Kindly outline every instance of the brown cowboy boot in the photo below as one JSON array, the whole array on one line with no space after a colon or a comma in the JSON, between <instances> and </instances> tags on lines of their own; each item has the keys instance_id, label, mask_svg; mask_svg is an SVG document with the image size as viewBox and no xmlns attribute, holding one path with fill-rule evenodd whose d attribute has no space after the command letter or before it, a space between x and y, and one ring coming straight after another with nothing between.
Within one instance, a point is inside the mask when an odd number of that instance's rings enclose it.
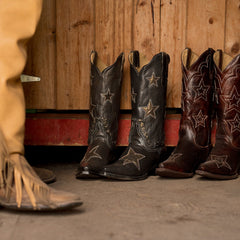
<instances>
[{"instance_id":1,"label":"brown cowboy boot","mask_svg":"<svg viewBox=\"0 0 240 240\"><path fill-rule=\"evenodd\" d=\"M238 177L238 172L240 165L240 54L234 58L218 50L214 55L215 83L217 95L216 102L217 124L216 142L206 162L200 165L196 173L207 178L220 179L233 179Z\"/></svg>"},{"instance_id":2,"label":"brown cowboy boot","mask_svg":"<svg viewBox=\"0 0 240 240\"><path fill-rule=\"evenodd\" d=\"M214 50L210 49L206 50L199 58L196 54L192 53L190 49L185 49L182 54L183 89L182 96L182 114L179 133L179 140L177 146L169 158L160 164L156 171L157 174L163 177L182 178L192 177L199 164L207 159L211 146L211 125L212 97L213 96L212 89L213 84L212 69L212 59Z\"/></svg>"},{"instance_id":3,"label":"brown cowboy boot","mask_svg":"<svg viewBox=\"0 0 240 240\"><path fill-rule=\"evenodd\" d=\"M119 110L120 106L121 85L123 72L124 58L124 53L120 54L116 61L113 65L107 67L98 57L96 52L94 50L91 54L91 77L90 110L90 121L88 142L89 146L85 155L81 162L76 174L76 178L92 178L99 177L99 173L105 165L111 163L114 159L114 151L117 139Z\"/></svg>"},{"instance_id":4,"label":"brown cowboy boot","mask_svg":"<svg viewBox=\"0 0 240 240\"><path fill-rule=\"evenodd\" d=\"M120 158L112 164L105 166L103 171L101 173L102 176L109 178L120 180L141 180L147 178L150 172L155 169L161 158L161 154L164 148L164 120L165 116L166 94L168 71L168 66L170 59L166 53L162 52L154 56L150 62L146 60L144 56L140 55L138 51L133 51L129 56L130 67L131 71L132 103L132 121L128 146Z\"/></svg>"}]
</instances>

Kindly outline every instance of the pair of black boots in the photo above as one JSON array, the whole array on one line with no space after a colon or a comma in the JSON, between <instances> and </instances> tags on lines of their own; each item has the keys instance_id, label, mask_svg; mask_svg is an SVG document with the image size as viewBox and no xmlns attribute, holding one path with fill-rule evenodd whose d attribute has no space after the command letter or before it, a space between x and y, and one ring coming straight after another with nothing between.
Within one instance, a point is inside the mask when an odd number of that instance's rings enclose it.
<instances>
[{"instance_id":1,"label":"pair of black boots","mask_svg":"<svg viewBox=\"0 0 240 240\"><path fill-rule=\"evenodd\" d=\"M115 154L115 149L118 132L118 122L121 92L121 85L123 73L124 57L124 53L120 54L115 63L111 66L107 66L100 60L95 51L91 52L91 68L90 117L90 121L88 143L88 149L78 168L76 178L93 178L101 176L114 179L123 180L141 180L147 178L150 172L155 169L161 160L161 155L164 150L164 125L168 69L168 65L170 60L169 55L163 52L155 55L149 63L138 51L132 51L129 56L131 79L131 91L132 113L131 128L129 136L129 145L123 153L120 158L116 159Z\"/></svg>"}]
</instances>

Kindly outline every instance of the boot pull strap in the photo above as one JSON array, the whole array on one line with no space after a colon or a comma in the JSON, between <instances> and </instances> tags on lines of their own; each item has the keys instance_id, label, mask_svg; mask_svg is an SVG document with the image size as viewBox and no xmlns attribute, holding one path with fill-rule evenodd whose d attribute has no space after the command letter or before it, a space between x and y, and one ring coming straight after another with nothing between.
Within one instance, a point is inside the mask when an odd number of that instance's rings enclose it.
<instances>
[{"instance_id":1,"label":"boot pull strap","mask_svg":"<svg viewBox=\"0 0 240 240\"><path fill-rule=\"evenodd\" d=\"M190 65L190 63L192 51L189 47L187 50L187 55L186 64L186 68L189 69Z\"/></svg>"},{"instance_id":2,"label":"boot pull strap","mask_svg":"<svg viewBox=\"0 0 240 240\"><path fill-rule=\"evenodd\" d=\"M218 61L218 65L219 69L223 70L222 69L223 63L223 53L221 49L218 49L217 51L219 54Z\"/></svg>"},{"instance_id":3,"label":"boot pull strap","mask_svg":"<svg viewBox=\"0 0 240 240\"><path fill-rule=\"evenodd\" d=\"M133 65L137 68L141 67L140 66L140 59L139 52L137 51L133 51Z\"/></svg>"}]
</instances>

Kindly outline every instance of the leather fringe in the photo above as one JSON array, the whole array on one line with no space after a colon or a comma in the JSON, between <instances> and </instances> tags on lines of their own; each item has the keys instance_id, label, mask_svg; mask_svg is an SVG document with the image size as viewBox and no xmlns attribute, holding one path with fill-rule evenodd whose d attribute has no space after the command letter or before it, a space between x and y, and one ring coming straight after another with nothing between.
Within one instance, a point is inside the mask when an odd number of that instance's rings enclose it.
<instances>
[{"instance_id":1,"label":"leather fringe","mask_svg":"<svg viewBox=\"0 0 240 240\"><path fill-rule=\"evenodd\" d=\"M50 203L49 198L50 194L50 190L46 184L40 180L40 179L28 163L24 157L20 155L16 158L12 158L9 154L7 146L6 141L1 130L0 131L0 188L5 189L5 198L7 203L14 193L16 196L16 202L19 209L22 203L23 195L25 190L34 209L38 209L37 204L40 203L47 205L51 207L52 203Z\"/></svg>"}]
</instances>

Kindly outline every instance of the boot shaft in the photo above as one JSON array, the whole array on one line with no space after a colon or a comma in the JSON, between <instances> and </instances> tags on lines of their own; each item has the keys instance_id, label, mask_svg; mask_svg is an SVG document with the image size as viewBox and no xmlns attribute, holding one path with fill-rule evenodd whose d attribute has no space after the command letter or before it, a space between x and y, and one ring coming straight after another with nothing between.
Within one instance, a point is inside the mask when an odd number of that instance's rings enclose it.
<instances>
[{"instance_id":1,"label":"boot shaft","mask_svg":"<svg viewBox=\"0 0 240 240\"><path fill-rule=\"evenodd\" d=\"M236 147L240 147L240 136L239 138L240 130L240 55L233 58L219 49L214 55L215 84L216 92L216 108L218 124L217 133L217 138L221 138L230 143Z\"/></svg>"},{"instance_id":2,"label":"boot shaft","mask_svg":"<svg viewBox=\"0 0 240 240\"><path fill-rule=\"evenodd\" d=\"M182 71L183 75L182 84L182 115L179 134L180 139L184 137L193 142L197 145L206 146L211 144L211 120L213 109L212 103L213 95L213 55L214 51L213 49L209 49L203 53L199 57L188 48L183 51L182 56Z\"/></svg>"},{"instance_id":3,"label":"boot shaft","mask_svg":"<svg viewBox=\"0 0 240 240\"><path fill-rule=\"evenodd\" d=\"M162 52L154 56L150 62L145 59L144 56L140 55L138 51L132 51L129 56L131 79L132 107L132 123L129 138L129 143L136 144L148 148L155 149L164 145L164 123L166 99L167 82L168 72L168 66L170 59L166 53Z\"/></svg>"},{"instance_id":4,"label":"boot shaft","mask_svg":"<svg viewBox=\"0 0 240 240\"><path fill-rule=\"evenodd\" d=\"M118 120L120 103L121 91L121 86L123 71L124 59L124 55L122 52L117 59L113 65L107 66L98 58L97 54L94 50L91 54L91 70L90 99L90 118L89 135L88 142L90 145L93 141L98 139L107 143L107 145L112 147L116 144L118 127Z\"/></svg>"}]
</instances>

